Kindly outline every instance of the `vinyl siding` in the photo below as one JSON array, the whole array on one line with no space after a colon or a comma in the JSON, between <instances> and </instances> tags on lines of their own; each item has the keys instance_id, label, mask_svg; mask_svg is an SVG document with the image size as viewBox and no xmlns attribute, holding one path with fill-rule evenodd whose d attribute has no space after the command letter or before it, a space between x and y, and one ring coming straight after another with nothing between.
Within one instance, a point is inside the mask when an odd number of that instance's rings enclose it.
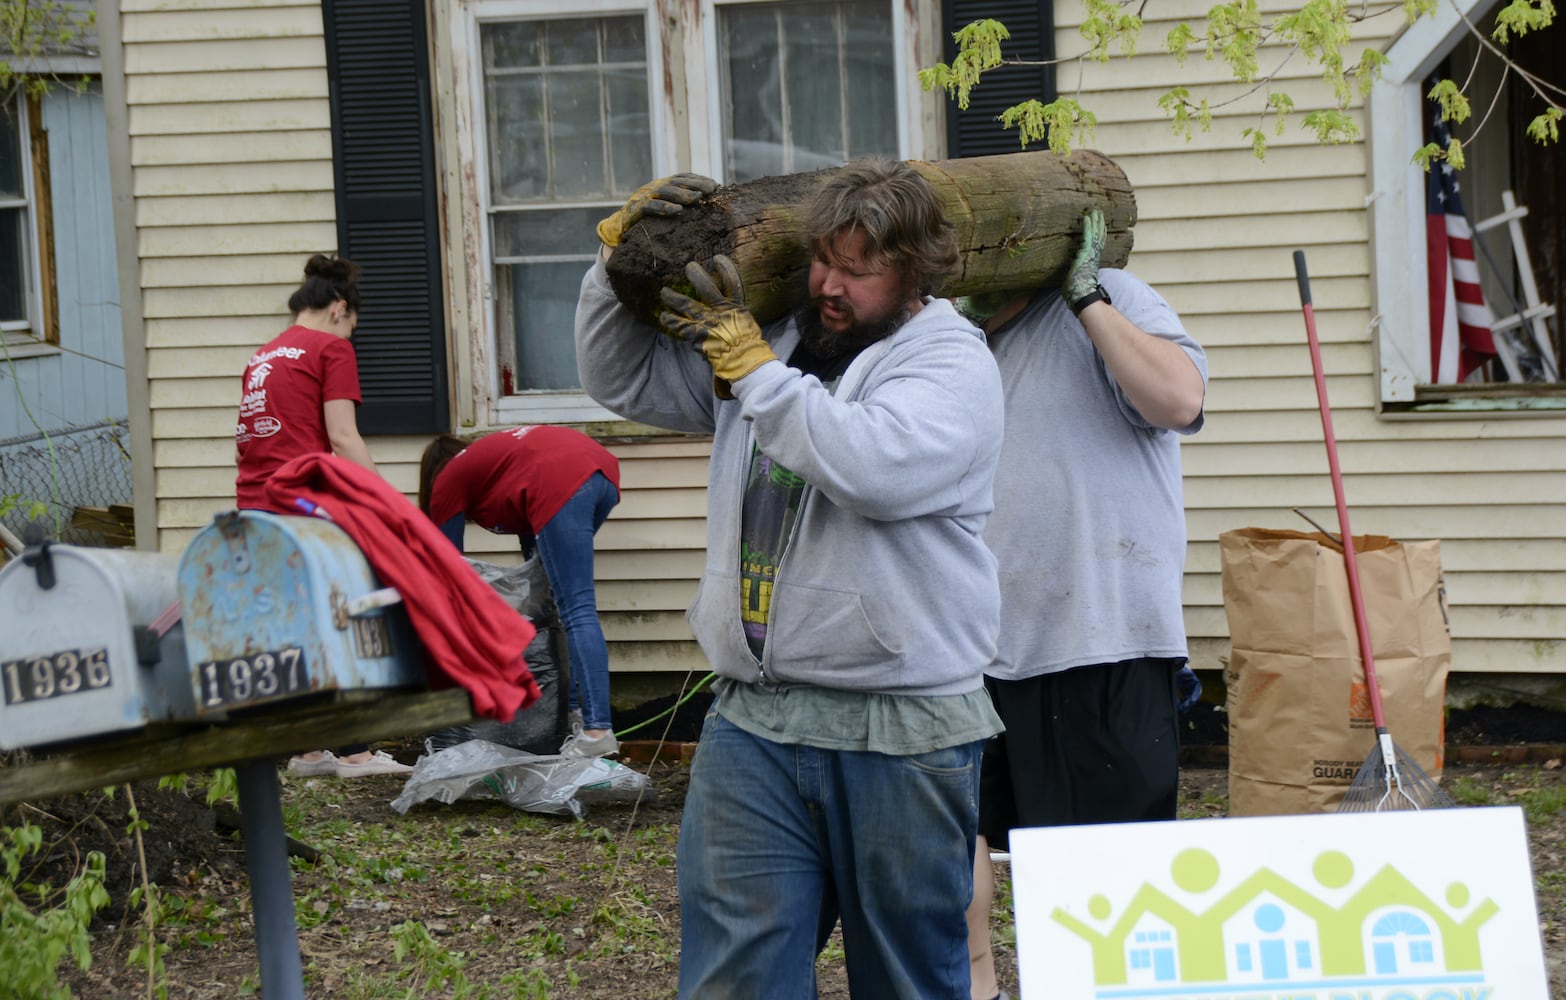
<instances>
[{"instance_id":1,"label":"vinyl siding","mask_svg":"<svg viewBox=\"0 0 1566 1000\"><path fill-rule=\"evenodd\" d=\"M234 474L232 430L239 396L239 376L250 353L288 325L286 303L310 254L336 249L329 101L321 12L317 2L214 0L128 0L121 4L137 250L141 265L142 333L147 344L159 548L179 552L215 512L232 507ZM369 442L383 474L402 489L413 491L422 441L382 437Z\"/></svg>"},{"instance_id":2,"label":"vinyl siding","mask_svg":"<svg viewBox=\"0 0 1566 1000\"><path fill-rule=\"evenodd\" d=\"M1404 540L1440 538L1450 607L1455 672L1555 672L1566 668L1561 648L1566 619L1566 419L1504 414L1379 417L1378 369L1373 337L1372 267L1403 265L1375 260L1367 206L1369 157L1365 142L1319 147L1293 116L1283 138L1270 135L1266 161L1255 160L1239 131L1258 122L1254 115L1220 111L1209 132L1195 131L1190 141L1172 135L1155 101L1170 86L1225 80L1226 69L1194 52L1183 69L1160 49L1170 21L1148 21L1137 58L1084 66L1080 100L1100 117L1096 137L1085 144L1116 158L1136 188L1139 218L1130 269L1159 288L1208 351L1211 377L1204 431L1182 443L1189 549L1183 597L1194 667L1220 669L1229 655L1217 537L1223 531L1250 526L1310 530L1294 507L1336 531L1334 500L1291 254L1305 249L1351 523L1356 534L1383 534ZM1327 93L1324 84L1296 56L1279 85L1302 105ZM1080 4L1057 4L1057 52L1081 53ZM1206 5L1179 0L1159 15L1200 21ZM1228 84L1209 93L1215 102L1239 89ZM1272 48L1261 52L1264 68L1280 62ZM1383 18L1382 32L1396 31L1397 18ZM1064 90L1076 67L1059 70Z\"/></svg>"},{"instance_id":3,"label":"vinyl siding","mask_svg":"<svg viewBox=\"0 0 1566 1000\"><path fill-rule=\"evenodd\" d=\"M1091 146L1116 158L1136 187L1140 219L1130 267L1167 296L1211 354L1207 428L1183 444L1188 532L1186 619L1196 667L1219 669L1229 654L1218 567L1217 534L1245 526L1307 528L1294 506L1331 525L1332 498L1290 252L1307 249L1348 498L1356 532L1442 540L1452 611L1456 671L1559 671L1559 645L1566 634L1566 418L1487 415L1385 419L1378 416L1371 277L1376 266L1366 209L1368 156L1364 143L1321 147L1293 121L1261 162L1238 135L1255 117L1227 110L1189 140L1170 134L1155 100L1170 85L1225 80L1226 70L1194 53L1183 68L1158 50L1170 21L1150 22L1142 35L1143 56L1082 67L1080 99L1101 118ZM232 498L232 424L243 360L286 322L283 305L307 254L335 247L329 114L320 11L314 0L124 0L124 19L136 221L149 361L160 548L176 552ZM682 617L703 565L706 445L697 439L610 440L623 465L625 496L597 539L600 607L616 671L706 669ZM387 479L412 494L423 438L376 438L370 444ZM1057 6L1057 52L1080 53L1079 4ZM516 559L514 540L469 531L473 555L502 562ZM1283 85L1301 102L1324 91L1317 75L1296 58ZM447 221L457 239L481 222L456 205ZM1179 0L1167 16L1201 18L1206 4ZM1069 63L1058 76L1068 94L1079 76ZM478 312L463 295L450 308ZM464 166L444 163L448 181Z\"/></svg>"}]
</instances>

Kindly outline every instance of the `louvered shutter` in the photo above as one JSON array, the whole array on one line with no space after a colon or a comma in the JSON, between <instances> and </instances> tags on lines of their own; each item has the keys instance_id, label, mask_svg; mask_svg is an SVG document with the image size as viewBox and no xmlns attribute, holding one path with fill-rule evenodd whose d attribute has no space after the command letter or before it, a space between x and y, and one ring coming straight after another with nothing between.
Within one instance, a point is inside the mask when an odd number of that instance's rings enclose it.
<instances>
[{"instance_id":1,"label":"louvered shutter","mask_svg":"<svg viewBox=\"0 0 1566 1000\"><path fill-rule=\"evenodd\" d=\"M1021 150L1016 129L1004 129L996 119L1002 110L1032 98L1046 103L1056 96L1053 66L1003 66L985 73L979 85L972 90L969 109L959 110L954 101L947 104L947 147L952 158L1012 153ZM947 62L957 54L951 34L975 20L988 17L1003 22L1012 37L1001 47L1004 58L1037 61L1053 59L1053 9L1051 0L949 0L944 9ZM1032 143L1028 148L1043 148L1044 143Z\"/></svg>"},{"instance_id":2,"label":"louvered shutter","mask_svg":"<svg viewBox=\"0 0 1566 1000\"><path fill-rule=\"evenodd\" d=\"M432 133L429 60L423 0L322 0L330 87L339 253L363 265L361 318L354 341L364 399L358 415L360 430L367 434L430 433L449 429L446 336Z\"/></svg>"}]
</instances>

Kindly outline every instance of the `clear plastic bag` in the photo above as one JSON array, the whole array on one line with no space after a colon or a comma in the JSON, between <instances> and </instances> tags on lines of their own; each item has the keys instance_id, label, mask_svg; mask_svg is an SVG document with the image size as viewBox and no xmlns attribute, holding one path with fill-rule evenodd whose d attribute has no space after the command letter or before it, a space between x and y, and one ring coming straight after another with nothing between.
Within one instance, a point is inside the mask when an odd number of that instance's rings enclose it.
<instances>
[{"instance_id":1,"label":"clear plastic bag","mask_svg":"<svg viewBox=\"0 0 1566 1000\"><path fill-rule=\"evenodd\" d=\"M401 815L414 805L429 800L448 804L460 799L502 801L515 808L530 812L586 818L589 805L612 802L632 802L655 793L648 776L612 760L554 755L542 756L476 738L421 757L391 807Z\"/></svg>"}]
</instances>

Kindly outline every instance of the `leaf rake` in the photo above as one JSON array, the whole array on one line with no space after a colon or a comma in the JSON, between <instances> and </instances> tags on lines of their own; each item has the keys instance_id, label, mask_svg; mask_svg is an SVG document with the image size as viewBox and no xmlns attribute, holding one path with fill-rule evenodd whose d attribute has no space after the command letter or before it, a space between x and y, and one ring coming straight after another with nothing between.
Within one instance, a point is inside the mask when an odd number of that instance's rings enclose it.
<instances>
[{"instance_id":1,"label":"leaf rake","mask_svg":"<svg viewBox=\"0 0 1566 1000\"><path fill-rule=\"evenodd\" d=\"M1336 505L1338 521L1354 619L1377 740L1339 804L1339 812L1399 811L1452 807L1456 804L1392 738L1385 722L1370 633L1366 617L1330 411L1303 250L1293 254Z\"/></svg>"}]
</instances>

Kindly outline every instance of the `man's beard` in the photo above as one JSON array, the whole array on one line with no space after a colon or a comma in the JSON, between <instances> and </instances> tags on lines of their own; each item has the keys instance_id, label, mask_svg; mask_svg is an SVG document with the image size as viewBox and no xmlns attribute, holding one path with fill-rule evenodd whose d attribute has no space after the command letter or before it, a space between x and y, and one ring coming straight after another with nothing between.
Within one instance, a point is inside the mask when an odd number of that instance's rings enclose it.
<instances>
[{"instance_id":1,"label":"man's beard","mask_svg":"<svg viewBox=\"0 0 1566 1000\"><path fill-rule=\"evenodd\" d=\"M831 360L850 352L857 352L895 332L911 318L911 311L905 308L876 323L864 324L855 319L847 329L841 332L829 331L823 326L816 300L800 309L795 319L800 332L802 345L815 356L823 360Z\"/></svg>"}]
</instances>

